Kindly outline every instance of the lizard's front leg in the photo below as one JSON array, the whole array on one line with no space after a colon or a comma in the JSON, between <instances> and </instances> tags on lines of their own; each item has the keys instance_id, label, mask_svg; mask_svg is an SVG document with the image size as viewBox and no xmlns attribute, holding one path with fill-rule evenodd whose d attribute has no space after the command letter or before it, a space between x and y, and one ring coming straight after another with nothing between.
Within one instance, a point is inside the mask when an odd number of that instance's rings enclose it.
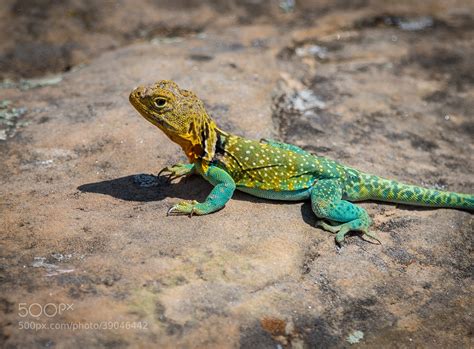
<instances>
[{"instance_id":1,"label":"lizard's front leg","mask_svg":"<svg viewBox=\"0 0 474 349\"><path fill-rule=\"evenodd\" d=\"M171 181L180 177L190 175L195 173L195 165L193 164L175 164L174 166L168 167L163 168L158 174L159 177L162 174L168 174L167 179L169 181Z\"/></svg>"},{"instance_id":2,"label":"lizard's front leg","mask_svg":"<svg viewBox=\"0 0 474 349\"><path fill-rule=\"evenodd\" d=\"M200 203L194 200L190 202L184 201L177 204L170 208L168 215L176 214L175 215L189 214L203 215L211 213L223 208L232 196L235 190L236 186L234 181L228 173L222 169L211 165L203 176L206 179L215 186L204 202Z\"/></svg>"}]
</instances>

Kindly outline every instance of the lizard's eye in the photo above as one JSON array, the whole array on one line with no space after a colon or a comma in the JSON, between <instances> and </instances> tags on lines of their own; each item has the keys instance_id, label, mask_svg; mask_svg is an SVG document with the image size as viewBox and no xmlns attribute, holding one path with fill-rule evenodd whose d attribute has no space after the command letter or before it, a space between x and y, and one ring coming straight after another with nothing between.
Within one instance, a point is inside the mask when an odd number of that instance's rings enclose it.
<instances>
[{"instance_id":1,"label":"lizard's eye","mask_svg":"<svg viewBox=\"0 0 474 349\"><path fill-rule=\"evenodd\" d=\"M155 107L162 108L166 105L167 101L165 98L158 98L154 100L154 104L157 106Z\"/></svg>"}]
</instances>

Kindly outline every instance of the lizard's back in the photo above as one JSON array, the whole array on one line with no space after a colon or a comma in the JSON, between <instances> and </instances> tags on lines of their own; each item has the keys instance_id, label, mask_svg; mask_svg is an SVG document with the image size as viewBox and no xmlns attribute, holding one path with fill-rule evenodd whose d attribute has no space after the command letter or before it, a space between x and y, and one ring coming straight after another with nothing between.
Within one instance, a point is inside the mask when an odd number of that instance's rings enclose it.
<instances>
[{"instance_id":1,"label":"lizard's back","mask_svg":"<svg viewBox=\"0 0 474 349\"><path fill-rule=\"evenodd\" d=\"M323 171L327 168L327 165L320 162L327 159L320 159L309 153L298 153L291 150L278 147L265 143L246 139L233 135L226 137L216 148L217 158L216 165L226 170L232 177L236 183L237 187L252 188L261 190L276 191L296 191L310 188L319 177L318 172ZM331 162L336 170L337 163Z\"/></svg>"}]
</instances>

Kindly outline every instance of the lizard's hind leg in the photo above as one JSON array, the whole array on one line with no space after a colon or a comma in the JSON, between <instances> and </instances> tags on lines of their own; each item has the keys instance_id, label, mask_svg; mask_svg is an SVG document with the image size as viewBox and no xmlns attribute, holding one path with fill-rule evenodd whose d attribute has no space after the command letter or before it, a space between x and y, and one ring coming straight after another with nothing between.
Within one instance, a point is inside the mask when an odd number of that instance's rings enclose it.
<instances>
[{"instance_id":1,"label":"lizard's hind leg","mask_svg":"<svg viewBox=\"0 0 474 349\"><path fill-rule=\"evenodd\" d=\"M312 209L318 218L326 219L332 222L343 223L338 225L330 225L324 222L320 222L319 226L328 231L336 234L336 242L339 243L343 242L346 234L350 231L361 231L364 235L376 240L381 243L377 236L369 231L371 220L366 210L352 203L342 199L342 186L339 180L335 179L324 179L317 181L312 190L311 197Z\"/></svg>"}]
</instances>

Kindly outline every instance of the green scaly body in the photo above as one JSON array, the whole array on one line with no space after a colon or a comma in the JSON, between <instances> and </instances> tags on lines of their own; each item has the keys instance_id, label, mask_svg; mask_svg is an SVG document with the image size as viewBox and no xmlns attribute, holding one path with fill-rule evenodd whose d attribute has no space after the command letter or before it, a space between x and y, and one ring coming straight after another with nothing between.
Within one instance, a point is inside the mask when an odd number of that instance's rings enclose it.
<instances>
[{"instance_id":1,"label":"green scaly body","mask_svg":"<svg viewBox=\"0 0 474 349\"><path fill-rule=\"evenodd\" d=\"M401 183L361 172L324 157L318 157L295 146L271 140L254 141L229 134L219 129L206 113L201 101L191 92L180 89L175 83L168 81L160 81L154 86L137 88L130 94L130 101L145 118L160 128L175 142L181 146L190 160L191 164L179 164L163 170L174 177L197 173L214 185L214 189L203 203L193 202L181 202L170 209L170 214L191 214L204 215L221 209L232 196L235 189L263 198L275 200L311 200L313 212L320 218L329 222L320 221L319 225L324 229L336 234L336 241L342 242L346 233L352 230L361 231L367 236L379 240L376 236L368 230L372 220L364 209L350 201L374 200L423 206L455 208L470 210L474 209L474 195L439 191Z\"/></svg>"},{"instance_id":2,"label":"green scaly body","mask_svg":"<svg viewBox=\"0 0 474 349\"><path fill-rule=\"evenodd\" d=\"M311 188L320 179L335 179L339 180L343 189L343 198L351 201L374 200L423 206L469 209L474 207L474 197L470 195L428 189L382 178L374 175L367 174L324 157L318 157L295 146L273 141L260 142L248 140L240 137L228 135L224 137L225 141L220 141L216 149L222 154L213 164L225 170L233 177L237 188L243 191L252 192L257 196L272 199L279 199L279 193L284 192L297 193ZM291 200L291 195L283 195L283 200Z\"/></svg>"}]
</instances>

